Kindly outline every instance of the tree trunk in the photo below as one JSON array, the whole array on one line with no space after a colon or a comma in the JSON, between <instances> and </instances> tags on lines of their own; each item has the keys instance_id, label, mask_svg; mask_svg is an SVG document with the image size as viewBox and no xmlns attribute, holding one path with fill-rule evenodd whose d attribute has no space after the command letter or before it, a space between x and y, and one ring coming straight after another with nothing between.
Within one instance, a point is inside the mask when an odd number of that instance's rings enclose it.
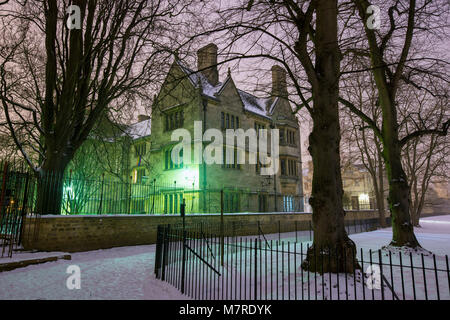
<instances>
[{"instance_id":1,"label":"tree trunk","mask_svg":"<svg viewBox=\"0 0 450 320\"><path fill-rule=\"evenodd\" d=\"M404 65L408 54L412 39L414 24L414 2L408 9L409 13L407 30L400 60L397 66L392 79L388 79L387 66L383 58L383 52L377 43L376 35L374 30L365 25L365 32L367 36L371 61L374 68L372 71L376 85L378 89L379 101L382 111L382 130L381 130L383 149L383 157L387 173L389 186L389 192L388 201L391 214L393 237L391 245L396 246L406 246L414 248L420 246L415 236L409 213L410 198L409 187L406 176L401 163L401 144L399 139L396 100L396 92L398 89L399 77L402 73ZM358 7L359 14L363 21L367 21L367 9L370 4L366 1L354 1Z\"/></svg>"},{"instance_id":2,"label":"tree trunk","mask_svg":"<svg viewBox=\"0 0 450 320\"><path fill-rule=\"evenodd\" d=\"M420 227L419 223L420 217L420 215L418 211L417 211L413 213L411 218L412 220L413 227Z\"/></svg>"},{"instance_id":3,"label":"tree trunk","mask_svg":"<svg viewBox=\"0 0 450 320\"><path fill-rule=\"evenodd\" d=\"M43 215L60 215L61 211L63 194L64 172L69 162L65 157L51 157L47 154L49 156L40 168L38 179L36 209L37 213Z\"/></svg>"},{"instance_id":4,"label":"tree trunk","mask_svg":"<svg viewBox=\"0 0 450 320\"><path fill-rule=\"evenodd\" d=\"M378 210L380 226L383 228L385 228L387 227L386 220L384 202L384 198L382 194L380 193L378 194L377 195Z\"/></svg>"},{"instance_id":5,"label":"tree trunk","mask_svg":"<svg viewBox=\"0 0 450 320\"><path fill-rule=\"evenodd\" d=\"M337 40L337 2L333 0L323 0L317 2L316 47L316 71L318 79L318 86L313 92L313 130L309 137L309 151L313 160L313 170L312 193L310 201L313 211L314 242L308 251L306 260L302 263L303 268L316 272L345 272L352 273L357 264L354 258L356 254L355 244L348 237L344 226L343 193L340 165L340 153L339 149L340 137L339 117L338 110L340 55Z\"/></svg>"},{"instance_id":6,"label":"tree trunk","mask_svg":"<svg viewBox=\"0 0 450 320\"><path fill-rule=\"evenodd\" d=\"M401 159L401 148L397 138L391 137L384 140L388 142L384 144L383 156L384 156L389 184L389 191L388 202L391 213L393 237L391 243L392 246L405 246L413 248L420 246L414 234L414 230L411 221L409 206L410 206L410 192L407 178L402 166ZM395 134L396 130L390 132Z\"/></svg>"},{"instance_id":7,"label":"tree trunk","mask_svg":"<svg viewBox=\"0 0 450 320\"><path fill-rule=\"evenodd\" d=\"M421 213L423 209L424 201L425 200L421 199L418 205L418 206L414 212L413 211L412 218L412 222L414 227L420 227L420 221Z\"/></svg>"},{"instance_id":8,"label":"tree trunk","mask_svg":"<svg viewBox=\"0 0 450 320\"><path fill-rule=\"evenodd\" d=\"M374 188L375 198L376 196L376 204L379 217L379 222L381 227L384 228L386 227L386 221L384 203L384 197L382 189L382 183L380 187L380 185L379 176L378 178L376 171L372 176L372 180Z\"/></svg>"},{"instance_id":9,"label":"tree trunk","mask_svg":"<svg viewBox=\"0 0 450 320\"><path fill-rule=\"evenodd\" d=\"M378 160L378 190L376 190L377 196L378 208L380 223L381 227L385 228L387 226L386 223L385 211L384 198L384 180L383 172L384 174L383 168L382 159L381 155L377 152Z\"/></svg>"}]
</instances>

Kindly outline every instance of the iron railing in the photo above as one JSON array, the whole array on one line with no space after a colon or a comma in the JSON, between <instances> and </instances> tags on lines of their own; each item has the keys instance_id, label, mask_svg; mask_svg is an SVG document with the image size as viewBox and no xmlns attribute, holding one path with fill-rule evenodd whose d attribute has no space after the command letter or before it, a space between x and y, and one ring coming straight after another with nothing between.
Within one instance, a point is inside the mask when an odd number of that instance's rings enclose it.
<instances>
[{"instance_id":1,"label":"iron railing","mask_svg":"<svg viewBox=\"0 0 450 320\"><path fill-rule=\"evenodd\" d=\"M65 174L49 172L44 175L31 174L34 183L30 185L33 195L30 199L33 208L37 208L36 204L38 189L41 188L40 198L41 204L44 208L51 207L52 212L39 212L43 214L82 215L133 214L147 214L176 215L180 213L179 209L182 198L186 202L186 214L198 214L217 213L221 212L221 194L223 190L223 212L228 213L257 212L298 212L303 210L303 197L296 195L277 195L257 189L230 188L218 189L208 187L200 189L194 186L185 186L175 181L167 182L154 179L145 179L137 182L131 177L122 179L103 175L94 179L90 178L85 178L70 171ZM57 198L61 200L60 209L50 206ZM20 172L25 173L23 167Z\"/></svg>"},{"instance_id":2,"label":"iron railing","mask_svg":"<svg viewBox=\"0 0 450 320\"><path fill-rule=\"evenodd\" d=\"M34 192L36 187L37 181L34 175L22 167L18 167L6 162L0 165L2 169L0 176L0 237L1 257L5 256L12 257L13 252L21 247L21 244L25 236L27 241L34 240L37 236L37 226L39 219L39 215L37 215L33 209L34 200L35 196ZM26 225L24 222L26 217L33 218L35 223Z\"/></svg>"},{"instance_id":3,"label":"iron railing","mask_svg":"<svg viewBox=\"0 0 450 320\"><path fill-rule=\"evenodd\" d=\"M301 266L306 257L310 243L293 241L275 240L273 236L265 235L266 239L253 236L243 237L222 236L218 234L209 233L194 227L183 229L178 226L168 225L160 225L158 229L157 249L154 269L156 278L168 282L193 299L210 300L240 300L244 299L267 300L439 300L450 299L450 277L448 256L439 256L425 252L382 250L375 251L360 249L350 253L333 248L322 248L318 251L313 250L309 258L315 261L317 272L310 272ZM336 273L324 271L327 265L335 262L351 273ZM345 261L352 261L350 266L345 266ZM326 251L326 255L315 254Z\"/></svg>"}]
</instances>

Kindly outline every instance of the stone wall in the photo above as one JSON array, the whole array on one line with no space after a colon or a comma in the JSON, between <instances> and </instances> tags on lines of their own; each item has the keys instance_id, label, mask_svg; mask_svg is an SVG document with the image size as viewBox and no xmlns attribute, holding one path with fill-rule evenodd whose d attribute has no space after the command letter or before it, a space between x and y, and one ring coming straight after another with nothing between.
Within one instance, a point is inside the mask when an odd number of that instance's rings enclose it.
<instances>
[{"instance_id":1,"label":"stone wall","mask_svg":"<svg viewBox=\"0 0 450 320\"><path fill-rule=\"evenodd\" d=\"M174 224L183 222L180 216L140 215L105 215L103 216L43 216L39 219L27 218L24 230L23 245L26 250L35 249L42 251L51 251L74 252L102 249L122 246L145 245L156 243L156 236L157 226L161 224ZM311 213L270 213L258 214L225 214L224 219L227 236L235 235L240 236L258 234L258 223L265 234L274 233L281 229L281 233L298 230L309 230L311 218ZM202 223L206 229L208 224L217 226L220 221L220 215L215 214L186 216L187 227ZM377 219L377 211L348 211L345 218L352 224L356 220ZM36 225L36 239L32 241L33 237L27 234L27 230L34 230Z\"/></svg>"}]
</instances>

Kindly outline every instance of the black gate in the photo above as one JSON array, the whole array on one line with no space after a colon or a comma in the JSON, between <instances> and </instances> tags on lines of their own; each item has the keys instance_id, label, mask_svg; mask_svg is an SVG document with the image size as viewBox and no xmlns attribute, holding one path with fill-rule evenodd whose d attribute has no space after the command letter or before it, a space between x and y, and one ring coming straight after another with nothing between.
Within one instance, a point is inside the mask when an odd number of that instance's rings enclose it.
<instances>
[{"instance_id":1,"label":"black gate","mask_svg":"<svg viewBox=\"0 0 450 320\"><path fill-rule=\"evenodd\" d=\"M25 237L36 237L35 231L35 227L31 230L26 229L24 221L26 217L35 218L34 221L36 223L38 216L33 213L32 206L36 180L33 174L22 168L16 168L7 162L1 164L0 185L0 241L1 257L7 256L11 258L14 251L19 249Z\"/></svg>"}]
</instances>

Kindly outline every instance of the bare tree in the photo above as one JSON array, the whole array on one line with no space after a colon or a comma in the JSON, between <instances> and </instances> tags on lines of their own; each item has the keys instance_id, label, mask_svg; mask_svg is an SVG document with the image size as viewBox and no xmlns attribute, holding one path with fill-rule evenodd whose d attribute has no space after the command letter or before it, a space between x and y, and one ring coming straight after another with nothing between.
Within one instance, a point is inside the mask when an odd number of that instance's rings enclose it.
<instances>
[{"instance_id":1,"label":"bare tree","mask_svg":"<svg viewBox=\"0 0 450 320\"><path fill-rule=\"evenodd\" d=\"M354 163L362 163L369 173L372 181L379 215L380 225L386 227L385 204L385 174L384 163L382 159L382 146L379 139L364 122L361 118L355 116L349 109L344 107L342 111L343 116L340 118L343 123L342 135L343 139L342 156L345 162ZM377 92L375 86L371 78L361 73L358 73L343 81L343 88L341 95L352 101L359 110L364 110L365 114L370 114L372 118L379 122L381 117L381 111L379 105L377 105Z\"/></svg>"},{"instance_id":2,"label":"bare tree","mask_svg":"<svg viewBox=\"0 0 450 320\"><path fill-rule=\"evenodd\" d=\"M336 0L298 1L282 1L240 1L236 4L218 10L220 26L215 25L204 33L210 35L212 30L220 33L221 40L229 43L224 45L229 61L235 59L265 59L282 65L286 70L290 80L291 90L290 101L296 105L297 110L307 109L313 121L313 128L309 140L309 148L313 161L313 170L312 193L310 201L313 211L314 240L303 266L312 271L318 271L323 266L323 271L340 272L353 272L355 245L346 233L344 225L343 190L340 166L340 131L338 109L340 66L341 55L338 45L338 6ZM288 92L281 92L276 96L288 97ZM237 52L233 51L240 43L242 47ZM324 261L323 265L316 265L317 261ZM326 247L333 250L321 250Z\"/></svg>"},{"instance_id":3,"label":"bare tree","mask_svg":"<svg viewBox=\"0 0 450 320\"><path fill-rule=\"evenodd\" d=\"M61 184L63 172L75 153L87 138L100 117L108 110L114 114L135 102L136 97L149 101L152 96L147 96L163 77L166 61L179 33L174 32L175 25L174 20L188 4L184 1L138 0L108 1L104 0L73 1L41 0L10 3L0 9L2 40L0 47L0 99L9 131L18 149L31 167L44 178L52 171L57 179L51 182L58 185L53 189L42 179L38 194L38 210L44 214L60 214L62 190ZM37 163L27 151L27 147L39 155ZM45 196L50 190L57 190L51 197L52 201L46 201Z\"/></svg>"},{"instance_id":4,"label":"bare tree","mask_svg":"<svg viewBox=\"0 0 450 320\"><path fill-rule=\"evenodd\" d=\"M430 184L433 180L448 180L448 158L449 142L447 138L437 134L433 133L426 136L418 137L409 140L404 146L402 159L410 188L410 213L412 222L414 226L419 226L419 220L425 204L427 194ZM414 88L410 88L402 93L402 101L405 102L399 110L399 114L402 118L402 131L407 135L418 130L424 130L434 123L443 122L448 109L448 94L438 95L432 95L431 93L420 91ZM449 90L448 88L436 81L427 85L431 92L438 90L441 94Z\"/></svg>"},{"instance_id":5,"label":"bare tree","mask_svg":"<svg viewBox=\"0 0 450 320\"><path fill-rule=\"evenodd\" d=\"M400 124L398 117L399 94L403 83L425 90L417 80L425 75L432 75L438 79L442 79L448 83L447 75L443 70L448 69L448 63L435 57L428 57L422 52L414 52L416 59L413 55L413 38L416 34L417 42L425 40L418 36L418 32L425 32L427 37L432 36L440 23L435 17L444 16L448 13L448 4L439 2L423 1L418 5L415 0L405 1L391 1L384 4L389 18L389 27L385 30L378 31L365 22L371 17L369 7L371 3L366 0L354 0L361 21L364 25L365 40L353 49L357 56L369 58L370 66L365 69L371 71L378 91L378 103L381 108L382 121L381 126L372 118L359 109L351 102L341 97L340 101L364 120L381 142L383 147L382 152L387 174L389 186L389 192L388 201L392 219L393 237L391 245L400 246L416 247L420 246L414 234L413 227L410 217L410 188L407 177L402 164L402 149L410 140L429 134L446 135L450 123L449 119L443 119L443 123L435 123L434 126L412 132L402 137L399 130Z\"/></svg>"}]
</instances>

